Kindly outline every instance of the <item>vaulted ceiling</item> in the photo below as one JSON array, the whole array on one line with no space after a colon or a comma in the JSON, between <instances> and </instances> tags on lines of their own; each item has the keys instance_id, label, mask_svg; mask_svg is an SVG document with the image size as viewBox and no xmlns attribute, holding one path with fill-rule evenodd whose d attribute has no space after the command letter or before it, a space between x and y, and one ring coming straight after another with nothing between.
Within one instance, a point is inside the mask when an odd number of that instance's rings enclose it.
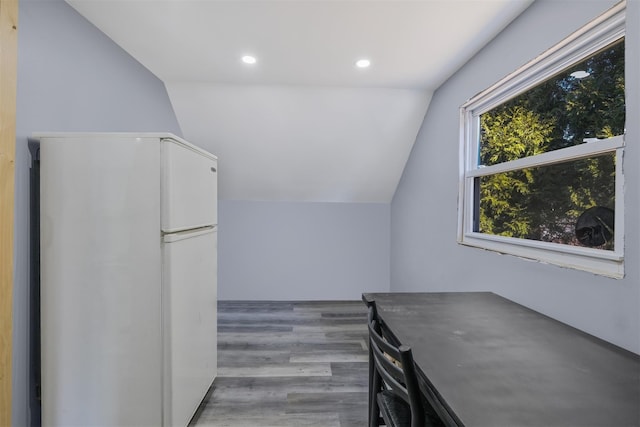
<instances>
[{"instance_id":1,"label":"vaulted ceiling","mask_svg":"<svg viewBox=\"0 0 640 427\"><path fill-rule=\"evenodd\" d=\"M66 0L74 8L164 82L185 138L219 156L221 199L351 202L389 202L392 198L434 90L528 6L532 0L126 0ZM369 68L356 68L355 61L366 58L372 62ZM241 62L244 54L256 57L255 65Z\"/></svg>"}]
</instances>

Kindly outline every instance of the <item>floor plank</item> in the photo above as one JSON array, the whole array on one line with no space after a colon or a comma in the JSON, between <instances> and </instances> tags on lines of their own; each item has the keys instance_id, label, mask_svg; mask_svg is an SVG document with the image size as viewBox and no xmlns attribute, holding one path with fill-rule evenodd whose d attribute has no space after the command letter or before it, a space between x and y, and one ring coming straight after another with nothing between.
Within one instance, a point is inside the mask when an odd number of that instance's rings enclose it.
<instances>
[{"instance_id":1,"label":"floor plank","mask_svg":"<svg viewBox=\"0 0 640 427\"><path fill-rule=\"evenodd\" d=\"M213 390L206 398L191 423L192 427L285 427L289 426L362 427L367 425L368 357L366 342L366 308L361 301L301 301L297 302L261 301L220 301L218 309L218 376L214 382Z\"/></svg>"}]
</instances>

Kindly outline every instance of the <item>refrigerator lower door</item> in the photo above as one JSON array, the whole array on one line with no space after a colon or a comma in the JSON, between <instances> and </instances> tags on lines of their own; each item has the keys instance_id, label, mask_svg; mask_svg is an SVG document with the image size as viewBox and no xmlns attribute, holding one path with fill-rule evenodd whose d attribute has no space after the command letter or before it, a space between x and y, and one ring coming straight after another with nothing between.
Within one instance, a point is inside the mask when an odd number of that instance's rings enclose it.
<instances>
[{"instance_id":1,"label":"refrigerator lower door","mask_svg":"<svg viewBox=\"0 0 640 427\"><path fill-rule=\"evenodd\" d=\"M164 426L187 426L216 376L217 364L217 233L215 227L197 231L165 235L163 249L163 306L165 362L164 405Z\"/></svg>"}]
</instances>

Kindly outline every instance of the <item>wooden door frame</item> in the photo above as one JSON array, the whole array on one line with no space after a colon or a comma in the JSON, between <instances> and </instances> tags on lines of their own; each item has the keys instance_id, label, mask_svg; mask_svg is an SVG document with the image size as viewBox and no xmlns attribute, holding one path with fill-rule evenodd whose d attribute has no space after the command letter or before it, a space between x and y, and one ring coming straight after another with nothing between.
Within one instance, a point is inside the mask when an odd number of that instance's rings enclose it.
<instances>
[{"instance_id":1,"label":"wooden door frame","mask_svg":"<svg viewBox=\"0 0 640 427\"><path fill-rule=\"evenodd\" d=\"M12 390L12 359L13 271L14 200L15 188L15 150L16 140L15 133L17 73L17 30L18 0L0 0L0 157L0 426L11 426Z\"/></svg>"}]
</instances>

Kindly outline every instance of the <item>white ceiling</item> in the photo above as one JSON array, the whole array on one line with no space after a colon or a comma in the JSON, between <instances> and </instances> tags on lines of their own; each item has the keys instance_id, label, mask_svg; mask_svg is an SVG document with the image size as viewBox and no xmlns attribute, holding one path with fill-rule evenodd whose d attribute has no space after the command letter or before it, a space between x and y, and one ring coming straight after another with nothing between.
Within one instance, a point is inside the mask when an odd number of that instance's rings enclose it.
<instances>
[{"instance_id":1,"label":"white ceiling","mask_svg":"<svg viewBox=\"0 0 640 427\"><path fill-rule=\"evenodd\" d=\"M185 138L219 155L221 199L353 202L390 202L434 90L534 0L211 0L68 0L66 1L164 82ZM367 69L357 69L353 64L360 58L369 58L373 64ZM241 55L256 55L258 62L250 67L240 61Z\"/></svg>"}]
</instances>

